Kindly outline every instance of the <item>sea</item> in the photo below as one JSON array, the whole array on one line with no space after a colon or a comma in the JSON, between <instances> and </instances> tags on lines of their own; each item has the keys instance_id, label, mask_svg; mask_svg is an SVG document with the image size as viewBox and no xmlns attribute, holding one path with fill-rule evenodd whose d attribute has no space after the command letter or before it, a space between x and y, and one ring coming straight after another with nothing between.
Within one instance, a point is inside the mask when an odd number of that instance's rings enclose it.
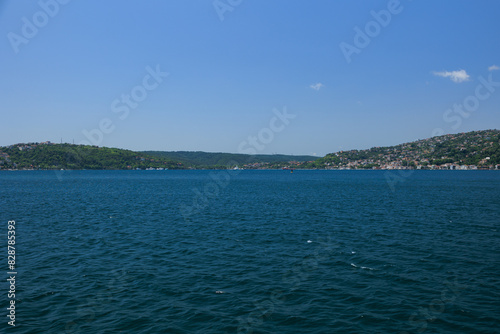
<instances>
[{"instance_id":1,"label":"sea","mask_svg":"<svg viewBox=\"0 0 500 334\"><path fill-rule=\"evenodd\" d=\"M1 283L0 333L307 333L500 333L500 171L488 171L266 170L230 170L83 171L0 171L0 179ZM10 235L15 235L15 241L8 244Z\"/></svg>"}]
</instances>

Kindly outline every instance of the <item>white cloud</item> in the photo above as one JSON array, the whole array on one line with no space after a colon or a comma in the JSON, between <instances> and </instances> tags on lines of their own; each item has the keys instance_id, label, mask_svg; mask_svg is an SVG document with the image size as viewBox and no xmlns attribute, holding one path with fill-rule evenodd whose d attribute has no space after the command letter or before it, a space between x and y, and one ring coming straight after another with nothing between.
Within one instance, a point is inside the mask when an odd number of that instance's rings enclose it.
<instances>
[{"instance_id":1,"label":"white cloud","mask_svg":"<svg viewBox=\"0 0 500 334\"><path fill-rule=\"evenodd\" d=\"M325 86L321 83L317 83L315 84L310 85L310 89L311 88L318 91L319 90L323 87Z\"/></svg>"},{"instance_id":2,"label":"white cloud","mask_svg":"<svg viewBox=\"0 0 500 334\"><path fill-rule=\"evenodd\" d=\"M444 77L449 77L452 81L456 83L460 83L466 81L468 81L470 77L466 72L465 70L457 70L459 71L454 71L448 72L450 71L437 72L433 72L434 75Z\"/></svg>"},{"instance_id":3,"label":"white cloud","mask_svg":"<svg viewBox=\"0 0 500 334\"><path fill-rule=\"evenodd\" d=\"M489 71L500 70L500 67L496 65L493 65L489 67L488 68Z\"/></svg>"}]
</instances>

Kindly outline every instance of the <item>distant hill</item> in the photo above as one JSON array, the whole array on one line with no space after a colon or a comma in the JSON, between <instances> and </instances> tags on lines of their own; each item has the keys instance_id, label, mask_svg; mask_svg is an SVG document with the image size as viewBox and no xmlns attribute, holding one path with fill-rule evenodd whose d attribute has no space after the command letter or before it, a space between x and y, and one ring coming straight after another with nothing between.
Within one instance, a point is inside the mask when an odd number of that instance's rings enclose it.
<instances>
[{"instance_id":1,"label":"distant hill","mask_svg":"<svg viewBox=\"0 0 500 334\"><path fill-rule=\"evenodd\" d=\"M161 158L133 151L114 148L66 144L55 144L48 142L38 143L18 144L5 147L0 147L0 169L109 169L164 168L175 169L186 168L182 163L165 158Z\"/></svg>"},{"instance_id":2,"label":"distant hill","mask_svg":"<svg viewBox=\"0 0 500 334\"><path fill-rule=\"evenodd\" d=\"M0 148L0 169L131 169L162 168L175 169L198 168L231 168L235 166L241 166L257 162L262 163L286 163L290 161L302 162L317 159L317 157L307 156L272 155L257 155L253 156L242 154L195 152L160 152L156 151L138 152L114 148L66 144L56 144L48 142L41 143L22 143Z\"/></svg>"},{"instance_id":3,"label":"distant hill","mask_svg":"<svg viewBox=\"0 0 500 334\"><path fill-rule=\"evenodd\" d=\"M456 169L472 167L494 168L494 166L500 164L500 130L485 130L454 134L450 134L388 147L375 147L365 150L359 150L341 151L329 154L311 163L303 164L299 167L308 168L353 168L357 169L378 168L384 169L401 168L434 168L442 166L452 169Z\"/></svg>"},{"instance_id":4,"label":"distant hill","mask_svg":"<svg viewBox=\"0 0 500 334\"><path fill-rule=\"evenodd\" d=\"M484 130L464 133L444 135L388 147L375 147L365 150L354 150L331 153L322 158L309 156L273 155L253 155L222 153L192 152L171 152L153 151L137 152L114 148L65 144L54 144L49 142L39 143L16 144L0 148L0 169L132 169L161 168L176 169L199 168L232 168L236 166L247 169L300 168L343 169L404 169L408 168L455 169L498 169L500 164L500 130Z\"/></svg>"},{"instance_id":5,"label":"distant hill","mask_svg":"<svg viewBox=\"0 0 500 334\"><path fill-rule=\"evenodd\" d=\"M182 162L187 165L191 165L199 167L215 167L213 166L224 167L242 166L254 163L283 163L292 161L303 162L316 160L319 157L303 155L301 156L274 154L276 155L249 155L243 154L221 153L196 152L184 151L169 152L165 151L143 151L141 153Z\"/></svg>"}]
</instances>

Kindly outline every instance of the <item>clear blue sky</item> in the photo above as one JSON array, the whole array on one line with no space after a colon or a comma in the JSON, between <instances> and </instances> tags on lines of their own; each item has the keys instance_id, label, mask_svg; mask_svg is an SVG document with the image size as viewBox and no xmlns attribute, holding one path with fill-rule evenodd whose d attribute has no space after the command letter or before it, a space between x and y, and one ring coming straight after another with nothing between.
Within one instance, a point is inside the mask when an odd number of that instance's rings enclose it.
<instances>
[{"instance_id":1,"label":"clear blue sky","mask_svg":"<svg viewBox=\"0 0 500 334\"><path fill-rule=\"evenodd\" d=\"M480 78L500 83L500 1L481 1L357 1L217 0L153 0L129 1L65 0L19 1L0 1L0 145L39 141L67 142L88 140L82 131L89 131L98 145L139 150L197 150L215 152L234 152L251 147L248 136L255 136L259 153L310 154L322 155L341 150L386 146L430 137L434 134L500 128L500 84L484 84ZM283 111L296 116L285 124L275 116L272 109ZM158 82L148 75L148 69L170 73L158 77ZM468 110L453 110L454 104L467 106ZM121 98L132 94L128 105ZM380 13L379 21L371 14Z\"/></svg>"}]
</instances>

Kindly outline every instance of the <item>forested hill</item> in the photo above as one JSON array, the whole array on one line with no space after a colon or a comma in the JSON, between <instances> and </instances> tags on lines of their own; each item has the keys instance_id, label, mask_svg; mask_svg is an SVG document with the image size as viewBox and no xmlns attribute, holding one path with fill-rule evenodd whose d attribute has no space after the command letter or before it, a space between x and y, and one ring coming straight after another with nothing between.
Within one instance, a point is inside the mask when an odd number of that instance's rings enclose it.
<instances>
[{"instance_id":1,"label":"forested hill","mask_svg":"<svg viewBox=\"0 0 500 334\"><path fill-rule=\"evenodd\" d=\"M300 156L276 154L274 155L250 155L244 154L222 153L197 152L183 151L170 152L164 151L145 151L140 153L142 153L164 158L170 159L181 162L187 165L191 165L199 167L219 167L223 168L235 166L246 166L255 163L284 163L292 161L301 162L318 160L318 157L304 155Z\"/></svg>"},{"instance_id":2,"label":"forested hill","mask_svg":"<svg viewBox=\"0 0 500 334\"><path fill-rule=\"evenodd\" d=\"M55 144L48 142L38 143L18 144L5 147L0 147L0 168L3 169L136 169L157 168L180 169L185 167L182 163L165 158L161 158L133 151L114 148L66 144Z\"/></svg>"},{"instance_id":3,"label":"forested hill","mask_svg":"<svg viewBox=\"0 0 500 334\"><path fill-rule=\"evenodd\" d=\"M389 147L375 147L365 150L354 150L332 153L311 163L304 164L300 167L311 168L379 168L383 169L402 168L442 168L456 169L493 168L500 163L500 130L485 130L445 135Z\"/></svg>"},{"instance_id":4,"label":"forested hill","mask_svg":"<svg viewBox=\"0 0 500 334\"><path fill-rule=\"evenodd\" d=\"M124 169L133 169L162 168L175 169L198 168L229 168L257 163L262 164L293 161L301 162L313 160L317 157L307 156L267 155L254 155L222 153L190 152L138 152L114 148L66 144L56 144L49 142L41 143L26 143L12 145L5 147L0 147L0 169Z\"/></svg>"},{"instance_id":5,"label":"forested hill","mask_svg":"<svg viewBox=\"0 0 500 334\"><path fill-rule=\"evenodd\" d=\"M137 152L114 148L66 144L40 143L17 144L0 148L0 169L133 169L162 168L175 169L198 168L232 168L236 166L247 169L298 168L320 168L333 169L337 168L362 169L424 168L441 169L500 169L500 130L485 130L454 134L450 134L388 147L375 147L365 150L354 150L332 153L318 159L312 156L268 155L253 155L222 153L192 152L161 152L155 151Z\"/></svg>"}]
</instances>

